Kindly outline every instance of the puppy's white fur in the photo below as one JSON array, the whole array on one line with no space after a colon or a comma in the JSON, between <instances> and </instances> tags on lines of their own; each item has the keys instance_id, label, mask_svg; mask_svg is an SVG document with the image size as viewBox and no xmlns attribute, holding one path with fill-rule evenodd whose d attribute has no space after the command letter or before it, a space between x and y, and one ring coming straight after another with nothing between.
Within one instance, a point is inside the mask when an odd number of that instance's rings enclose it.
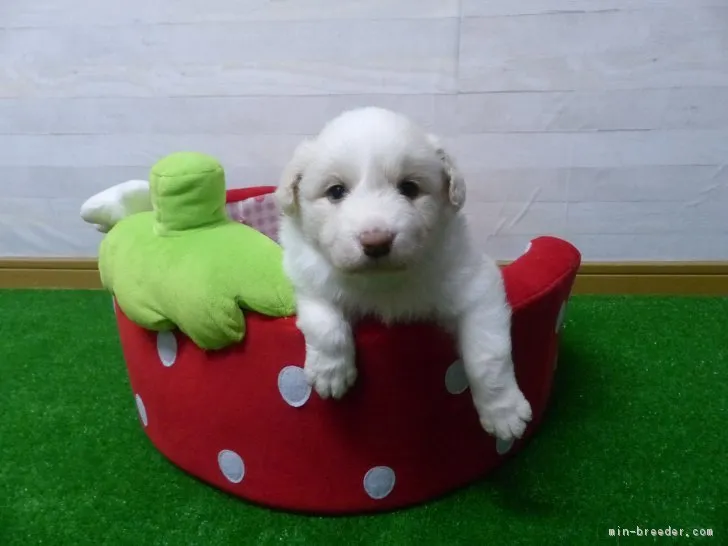
<instances>
[{"instance_id":1,"label":"puppy's white fur","mask_svg":"<svg viewBox=\"0 0 728 546\"><path fill-rule=\"evenodd\" d=\"M306 340L307 355L304 367L307 378L321 397L341 398L357 378L352 327L364 315L374 316L386 323L419 320L436 321L455 335L475 406L485 431L505 440L521 437L531 416L531 407L516 383L511 357L510 314L499 268L493 260L473 248L461 209L466 198L465 183L453 160L434 137L403 116L384 109L370 107L347 111L327 124L316 138L302 142L284 172L276 193L283 215L279 237L284 250L284 267L296 290L298 325ZM389 255L372 259L364 253L359 236L373 230L395 235ZM406 179L420 188L417 196L404 195L399 184ZM347 189L342 198L326 192L334 185Z\"/></svg>"}]
</instances>

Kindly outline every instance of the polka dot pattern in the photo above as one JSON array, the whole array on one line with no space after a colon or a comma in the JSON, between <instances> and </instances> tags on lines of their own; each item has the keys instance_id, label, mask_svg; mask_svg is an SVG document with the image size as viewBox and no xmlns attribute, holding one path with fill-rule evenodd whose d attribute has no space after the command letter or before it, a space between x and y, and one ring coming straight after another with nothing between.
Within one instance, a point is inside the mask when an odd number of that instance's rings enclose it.
<instances>
[{"instance_id":1,"label":"polka dot pattern","mask_svg":"<svg viewBox=\"0 0 728 546\"><path fill-rule=\"evenodd\" d=\"M561 306L557 319L555 329L557 334L562 328L564 324L565 318L566 313L567 301L564 301Z\"/></svg>"},{"instance_id":2,"label":"polka dot pattern","mask_svg":"<svg viewBox=\"0 0 728 546\"><path fill-rule=\"evenodd\" d=\"M459 394L468 389L468 381L465 373L464 366L461 360L458 360L450 365L447 370L445 376L445 386L449 393L454 394Z\"/></svg>"},{"instance_id":3,"label":"polka dot pattern","mask_svg":"<svg viewBox=\"0 0 728 546\"><path fill-rule=\"evenodd\" d=\"M232 483L241 483L245 475L245 465L243 459L235 452L231 450L221 450L218 455L218 464L221 471L225 478Z\"/></svg>"},{"instance_id":4,"label":"polka dot pattern","mask_svg":"<svg viewBox=\"0 0 728 546\"><path fill-rule=\"evenodd\" d=\"M363 485L366 492L372 499L379 500L387 497L394 489L396 478L394 471L390 467L384 466L378 466L370 469L364 476Z\"/></svg>"},{"instance_id":5,"label":"polka dot pattern","mask_svg":"<svg viewBox=\"0 0 728 546\"><path fill-rule=\"evenodd\" d=\"M510 451L514 442L512 440L508 440L496 439L496 450L499 455L503 455Z\"/></svg>"},{"instance_id":6,"label":"polka dot pattern","mask_svg":"<svg viewBox=\"0 0 728 546\"><path fill-rule=\"evenodd\" d=\"M138 411L140 419L144 427L148 427L148 418L146 409L142 399L140 395L136 393L135 398L136 404Z\"/></svg>"},{"instance_id":7,"label":"polka dot pattern","mask_svg":"<svg viewBox=\"0 0 728 546\"><path fill-rule=\"evenodd\" d=\"M278 385L279 391L284 401L293 407L301 407L307 402L313 390L306 380L303 368L291 365L283 368L279 374L278 379Z\"/></svg>"},{"instance_id":8,"label":"polka dot pattern","mask_svg":"<svg viewBox=\"0 0 728 546\"><path fill-rule=\"evenodd\" d=\"M175 363L177 355L177 341L173 332L169 331L157 333L157 351L160 360L165 367L170 367Z\"/></svg>"},{"instance_id":9,"label":"polka dot pattern","mask_svg":"<svg viewBox=\"0 0 728 546\"><path fill-rule=\"evenodd\" d=\"M418 432L400 426L434 410L422 406L422 393L434 395L438 417L428 425L433 438L459 437L464 444L488 442L473 405L464 360L425 329L412 338L429 341L419 345L415 342L412 366L440 359L421 374L415 389L407 382L408 374L401 374L402 388L394 389L393 377L377 377L377 372L401 363L401 351L384 355L376 337L359 354L365 356L360 368L369 370L368 379L342 401L321 401L309 384L304 371L302 338L289 318L279 321L290 326L279 330L251 325L268 337L221 354L219 365L212 369L218 355L199 349L178 328L168 332L144 332L134 327L116 301L116 309L126 347L143 349L143 358L128 359L129 375L135 380L132 392L143 433L156 445L163 445L172 428L182 428L176 443L164 454L207 484L221 488L239 497L288 510L320 512L385 510L429 500L430 487L420 487L424 482L443 492L501 464L521 450L522 440L504 441L491 436L482 457L456 457L443 467L436 450L418 450ZM542 340L544 345L519 351L520 362L532 362L536 384L551 388L551 372L558 366L558 329L566 326L568 295L579 257L558 249L558 242L523 237L521 248L527 262L549 252L564 259L563 268L551 263L537 278L550 283L538 297L525 303L518 297L514 317L524 335L513 342L532 337ZM351 423L360 427L376 426L376 441L362 447L352 460L351 445L341 433ZM253 224L252 215L266 216L269 208L264 198L229 204L240 220ZM374 419L365 412L370 407L389 408L400 417L394 421ZM210 380L227 382L231 388L198 390L190 398L190 386L203 385ZM546 393L531 402L534 416L540 415L547 401ZM322 479L331 481L324 496L310 493L321 490ZM519 312L532 306L548 308L545 313ZM536 285L515 294L536 294ZM269 468L272 452L278 453L275 468ZM259 416L274 416L275 427ZM411 465L410 456L424 464ZM318 449L304 449L307 442ZM189 453L203 455L190 460Z\"/></svg>"}]
</instances>

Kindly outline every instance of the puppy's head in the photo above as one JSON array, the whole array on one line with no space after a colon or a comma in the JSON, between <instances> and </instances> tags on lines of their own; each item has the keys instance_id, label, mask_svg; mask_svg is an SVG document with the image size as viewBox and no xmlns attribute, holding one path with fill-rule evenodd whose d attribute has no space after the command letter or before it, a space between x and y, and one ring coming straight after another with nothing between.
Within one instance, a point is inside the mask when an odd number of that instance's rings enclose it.
<instances>
[{"instance_id":1,"label":"puppy's head","mask_svg":"<svg viewBox=\"0 0 728 546\"><path fill-rule=\"evenodd\" d=\"M401 115L379 108L363 108L345 112L327 124L316 138L302 142L284 172L276 194L281 210L296 224L308 241L315 245L334 268L351 273L378 270L404 270L415 263L465 201L465 184L453 161L435 138Z\"/></svg>"}]
</instances>

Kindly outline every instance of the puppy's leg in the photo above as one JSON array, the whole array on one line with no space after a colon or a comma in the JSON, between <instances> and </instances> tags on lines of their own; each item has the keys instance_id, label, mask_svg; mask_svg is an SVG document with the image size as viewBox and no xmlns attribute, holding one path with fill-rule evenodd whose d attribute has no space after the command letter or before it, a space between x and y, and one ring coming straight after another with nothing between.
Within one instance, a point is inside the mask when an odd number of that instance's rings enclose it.
<instances>
[{"instance_id":1,"label":"puppy's leg","mask_svg":"<svg viewBox=\"0 0 728 546\"><path fill-rule=\"evenodd\" d=\"M522 436L532 416L531 408L517 384L512 361L510 328L511 315L502 282L495 282L493 275L487 275L492 281L475 291L481 297L460 316L457 325L457 335L465 372L470 385L471 394L483 428L501 440L510 440ZM498 281L501 274L497 271Z\"/></svg>"},{"instance_id":2,"label":"puppy's leg","mask_svg":"<svg viewBox=\"0 0 728 546\"><path fill-rule=\"evenodd\" d=\"M328 302L313 298L299 296L297 304L297 325L303 334L306 342L306 356L304 371L308 381L322 398L341 398L355 382L357 374L355 363L355 350L351 327L340 309Z\"/></svg>"}]
</instances>

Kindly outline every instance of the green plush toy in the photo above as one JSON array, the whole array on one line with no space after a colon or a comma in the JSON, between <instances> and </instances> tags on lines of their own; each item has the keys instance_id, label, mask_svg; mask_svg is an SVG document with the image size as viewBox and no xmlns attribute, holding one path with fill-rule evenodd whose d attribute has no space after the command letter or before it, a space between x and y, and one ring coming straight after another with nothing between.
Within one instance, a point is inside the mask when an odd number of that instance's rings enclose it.
<instances>
[{"instance_id":1,"label":"green plush toy","mask_svg":"<svg viewBox=\"0 0 728 546\"><path fill-rule=\"evenodd\" d=\"M225 210L225 178L223 169L215 159L202 154L185 152L169 155L151 168L150 186L152 210L129 215L115 224L102 241L99 252L99 267L103 286L113 293L120 307L130 320L148 329L158 331L178 328L203 349L218 349L241 340L246 332L242 308L278 318L295 314L294 292L282 269L282 249L276 242L252 228L229 219Z\"/></svg>"}]
</instances>

